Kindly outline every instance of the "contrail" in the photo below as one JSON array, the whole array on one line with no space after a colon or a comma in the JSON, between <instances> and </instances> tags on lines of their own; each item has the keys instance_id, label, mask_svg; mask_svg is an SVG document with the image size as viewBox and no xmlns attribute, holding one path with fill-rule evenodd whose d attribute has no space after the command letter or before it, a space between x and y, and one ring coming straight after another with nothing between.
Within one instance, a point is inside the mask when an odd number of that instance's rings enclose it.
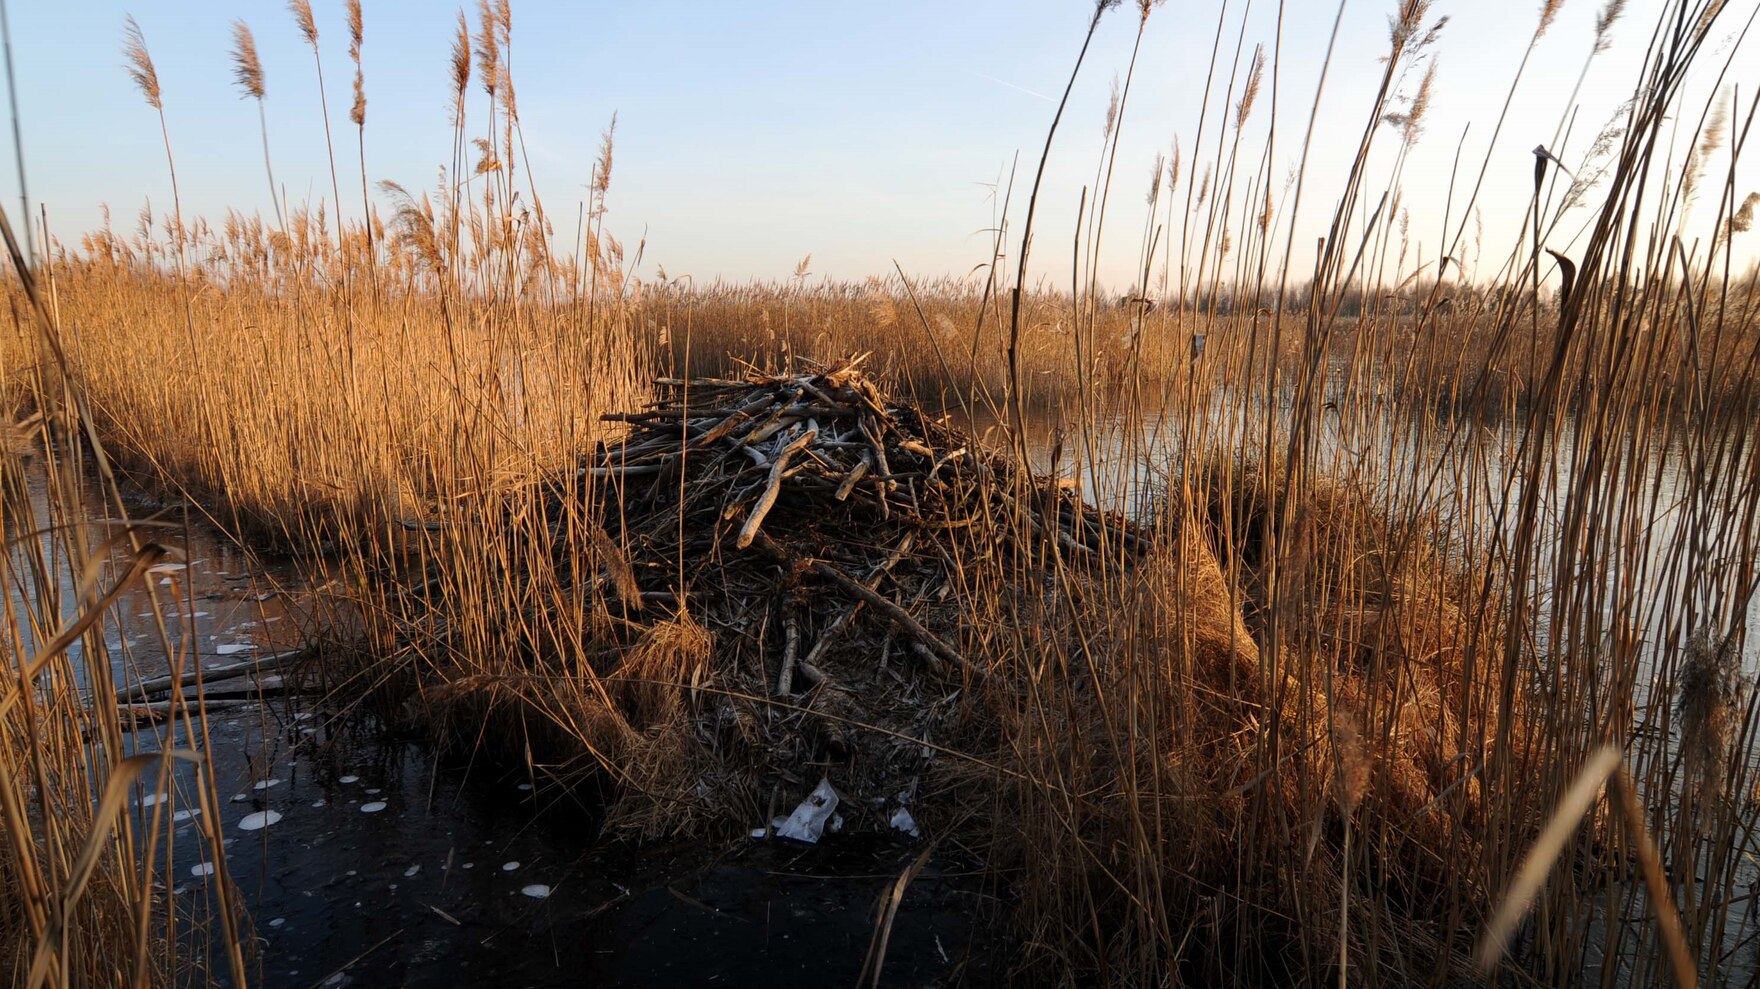
<instances>
[{"instance_id":1,"label":"contrail","mask_svg":"<svg viewBox=\"0 0 1760 989\"><path fill-rule=\"evenodd\" d=\"M1017 91L1047 102L1055 102L1051 97L978 71L967 68L965 71L980 78Z\"/></svg>"}]
</instances>

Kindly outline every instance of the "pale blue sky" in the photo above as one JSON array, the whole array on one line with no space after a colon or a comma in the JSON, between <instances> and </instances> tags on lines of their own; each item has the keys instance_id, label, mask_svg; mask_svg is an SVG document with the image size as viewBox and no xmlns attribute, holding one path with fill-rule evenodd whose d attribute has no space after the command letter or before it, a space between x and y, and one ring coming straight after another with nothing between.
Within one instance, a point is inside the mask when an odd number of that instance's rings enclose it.
<instances>
[{"instance_id":1,"label":"pale blue sky","mask_svg":"<svg viewBox=\"0 0 1760 989\"><path fill-rule=\"evenodd\" d=\"M985 259L993 208L989 189L1020 151L1019 204L1092 5L1086 0L858 3L515 2L513 64L531 162L562 243L568 244L604 124L619 114L609 229L632 246L647 231L647 264L696 278L785 278L808 252L815 276L889 275L893 258L914 274L962 273ZM254 28L267 74L269 125L276 176L292 200L330 198L312 60L282 3L146 0L10 1L30 189L64 241L99 223L99 203L108 203L125 229L146 197L165 208L170 198L157 120L126 78L119 49L124 14L138 18L158 67L186 213L216 216L227 206L268 213L255 109L231 83L229 21L240 16ZM1438 0L1432 15L1449 15L1427 134L1406 169L1412 236L1433 257L1454 149L1468 121L1461 195L1465 196L1538 15L1539 0ZM1221 0L1174 0L1152 15L1125 122L1102 271L1115 288L1132 283L1150 160L1179 136L1191 176L1216 154L1214 116L1195 169L1192 144ZM446 74L456 3L365 0L368 175L430 187L450 153ZM1534 145L1550 141L1589 47L1600 0L1569 0L1536 53L1481 193L1487 267L1510 250L1528 197ZM1082 185L1093 182L1109 85L1125 68L1137 20L1130 2L1106 18L1073 99L1042 197L1036 270L1067 284L1072 226ZM1328 217L1379 75L1393 0L1350 0L1324 103L1297 240L1307 245ZM1336 5L1305 0L1287 4L1274 183L1281 212ZM1634 0L1584 86L1580 119L1561 157L1572 164L1624 97L1663 0ZM341 0L316 2L347 215L360 211ZM1276 2L1230 0L1224 36L1225 62L1248 10L1241 62L1275 39ZM1692 83L1701 103L1729 46L1709 51ZM1246 135L1255 162L1270 112L1269 81ZM1757 80L1747 52L1731 75L1745 102ZM18 209L10 153L0 171L8 210ZM1745 162L1737 197L1760 186L1760 170ZM1716 203L1705 195L1694 214L1707 234ZM1731 38L1750 10L1738 2L1725 17ZM473 87L475 124L485 121L480 91Z\"/></svg>"}]
</instances>

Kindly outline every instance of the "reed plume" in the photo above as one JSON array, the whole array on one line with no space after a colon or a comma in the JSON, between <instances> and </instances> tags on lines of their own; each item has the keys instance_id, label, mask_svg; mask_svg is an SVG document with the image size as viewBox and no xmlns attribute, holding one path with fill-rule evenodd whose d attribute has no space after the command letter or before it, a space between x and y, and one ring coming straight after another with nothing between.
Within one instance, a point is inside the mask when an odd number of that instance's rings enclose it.
<instances>
[{"instance_id":1,"label":"reed plume","mask_svg":"<svg viewBox=\"0 0 1760 989\"><path fill-rule=\"evenodd\" d=\"M273 175L269 142L267 134L265 101L266 93L265 78L252 32L243 20L235 20L232 25L233 47L231 54L235 82L246 98L254 99L257 103L265 169L270 192L270 199L279 227L285 224Z\"/></svg>"},{"instance_id":2,"label":"reed plume","mask_svg":"<svg viewBox=\"0 0 1760 989\"><path fill-rule=\"evenodd\" d=\"M497 93L500 82L500 52L498 18L489 0L479 0L479 31L475 40L478 77L483 91L493 99Z\"/></svg>"},{"instance_id":3,"label":"reed plume","mask_svg":"<svg viewBox=\"0 0 1760 989\"><path fill-rule=\"evenodd\" d=\"M363 38L363 20L361 0L346 0L345 10L349 35L349 56L355 67L353 94L354 98L350 114L351 120L358 127L364 127L366 101L361 56L361 50Z\"/></svg>"},{"instance_id":4,"label":"reed plume","mask_svg":"<svg viewBox=\"0 0 1760 989\"><path fill-rule=\"evenodd\" d=\"M457 27L451 50L451 78L455 104L455 124L461 119L464 94L469 84L472 63L470 33L465 15L461 9L457 15Z\"/></svg>"},{"instance_id":5,"label":"reed plume","mask_svg":"<svg viewBox=\"0 0 1760 989\"><path fill-rule=\"evenodd\" d=\"M253 36L247 24L240 19L232 22L232 32L234 43L231 56L233 62L235 82L248 98L263 100L266 94L264 76Z\"/></svg>"},{"instance_id":6,"label":"reed plume","mask_svg":"<svg viewBox=\"0 0 1760 989\"><path fill-rule=\"evenodd\" d=\"M1563 0L1543 0L1539 20L1532 40L1538 41L1549 29L1555 20L1562 7Z\"/></svg>"},{"instance_id":7,"label":"reed plume","mask_svg":"<svg viewBox=\"0 0 1760 989\"><path fill-rule=\"evenodd\" d=\"M1427 68L1418 90L1405 112L1393 112L1385 115L1384 120L1401 132L1403 146L1408 149L1415 144L1422 133L1424 119L1429 109L1437 67L1437 63L1433 59Z\"/></svg>"},{"instance_id":8,"label":"reed plume","mask_svg":"<svg viewBox=\"0 0 1760 989\"><path fill-rule=\"evenodd\" d=\"M186 233L181 212L180 192L175 171L175 161L171 146L159 79L139 23L129 14L125 19L124 44L125 68L151 108L155 109L161 128L162 144L166 155L174 207L170 225L172 242L179 273L183 272Z\"/></svg>"},{"instance_id":9,"label":"reed plume","mask_svg":"<svg viewBox=\"0 0 1760 989\"><path fill-rule=\"evenodd\" d=\"M1120 82L1116 74L1112 81L1108 104L1103 121L1103 142L1109 140L1118 121L1121 99Z\"/></svg>"},{"instance_id":10,"label":"reed plume","mask_svg":"<svg viewBox=\"0 0 1760 989\"><path fill-rule=\"evenodd\" d=\"M1263 46L1256 46L1254 55L1242 95L1236 106L1235 122L1237 129L1242 128L1250 115L1259 92L1262 80L1265 61Z\"/></svg>"},{"instance_id":11,"label":"reed plume","mask_svg":"<svg viewBox=\"0 0 1760 989\"><path fill-rule=\"evenodd\" d=\"M1710 160L1722 146L1727 125L1730 94L1726 89L1713 106L1707 119L1699 141L1689 156L1682 180L1682 195L1689 203L1695 197L1699 183Z\"/></svg>"},{"instance_id":12,"label":"reed plume","mask_svg":"<svg viewBox=\"0 0 1760 989\"><path fill-rule=\"evenodd\" d=\"M592 193L602 201L608 191L612 173L615 130L618 116L614 113L601 136L599 153L596 159L592 176Z\"/></svg>"},{"instance_id":13,"label":"reed plume","mask_svg":"<svg viewBox=\"0 0 1760 989\"><path fill-rule=\"evenodd\" d=\"M357 148L363 209L363 235L366 247L366 261L375 284L378 278L375 250L375 240L364 147L364 128L366 116L367 100L364 88L364 75L362 61L362 47L364 35L362 0L346 0L345 10L349 40L349 56L355 67L353 82L353 99L349 116L357 129Z\"/></svg>"},{"instance_id":14,"label":"reed plume","mask_svg":"<svg viewBox=\"0 0 1760 989\"><path fill-rule=\"evenodd\" d=\"M135 19L130 15L125 18L125 37L123 50L129 75L149 105L158 112L163 110L160 85L154 64L146 45L142 31Z\"/></svg>"},{"instance_id":15,"label":"reed plume","mask_svg":"<svg viewBox=\"0 0 1760 989\"><path fill-rule=\"evenodd\" d=\"M319 36L312 8L309 0L289 0L288 9L293 15L298 29L307 44L315 48L318 44Z\"/></svg>"},{"instance_id":16,"label":"reed plume","mask_svg":"<svg viewBox=\"0 0 1760 989\"><path fill-rule=\"evenodd\" d=\"M1740 206L1729 219L1726 226L1726 237L1733 234L1746 232L1751 229L1754 219L1756 208L1760 203L1760 192L1751 192L1744 199Z\"/></svg>"},{"instance_id":17,"label":"reed plume","mask_svg":"<svg viewBox=\"0 0 1760 989\"><path fill-rule=\"evenodd\" d=\"M1608 0L1597 16L1594 33L1594 43L1591 51L1597 54L1608 50L1612 44L1611 30L1623 14L1628 0Z\"/></svg>"}]
</instances>

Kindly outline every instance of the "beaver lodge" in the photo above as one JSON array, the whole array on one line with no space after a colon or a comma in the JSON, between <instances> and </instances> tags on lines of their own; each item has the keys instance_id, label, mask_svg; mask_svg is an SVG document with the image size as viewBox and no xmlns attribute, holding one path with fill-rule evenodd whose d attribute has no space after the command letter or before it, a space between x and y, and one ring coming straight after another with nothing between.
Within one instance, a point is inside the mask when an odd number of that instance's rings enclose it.
<instances>
[{"instance_id":1,"label":"beaver lodge","mask_svg":"<svg viewBox=\"0 0 1760 989\"><path fill-rule=\"evenodd\" d=\"M1475 771L1499 726L1524 739L1519 700L1500 696L1495 593L1457 551L1445 560L1435 519L1390 520L1367 492L1223 455L1167 483L1155 517L1135 521L1095 509L1049 479L883 391L852 361L803 373L750 373L745 380L661 379L650 407L612 417L628 428L502 523L508 602L476 632L443 623L418 595L401 598L397 634L433 729L446 738L502 737L543 772L608 783L607 830L634 839L691 834L730 841L896 829L962 847L992 871L1020 943L1023 969L1049 953L1107 980L1178 966L1194 976L1260 981L1337 970L1341 910L1351 910L1349 964L1423 969L1460 962L1491 895L1482 850L1533 826L1494 815ZM449 639L522 627L522 673L476 668ZM575 615L529 609L524 601L578 601ZM1185 942L1182 957L1159 957L1151 946ZM1301 498L1301 511L1278 511L1281 497ZM427 583L446 594L443 567Z\"/></svg>"}]
</instances>

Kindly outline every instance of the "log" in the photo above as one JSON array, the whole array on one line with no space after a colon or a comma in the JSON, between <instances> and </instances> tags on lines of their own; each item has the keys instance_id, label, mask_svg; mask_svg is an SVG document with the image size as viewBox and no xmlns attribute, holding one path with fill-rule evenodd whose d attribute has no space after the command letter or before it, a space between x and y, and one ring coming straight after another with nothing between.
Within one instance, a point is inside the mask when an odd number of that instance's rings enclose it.
<instances>
[{"instance_id":1,"label":"log","mask_svg":"<svg viewBox=\"0 0 1760 989\"><path fill-rule=\"evenodd\" d=\"M180 677L164 676L144 680L118 690L115 697L118 703L127 703L199 682L213 683L257 672L265 672L276 669L308 656L312 652L306 648L267 655L253 660L206 667L185 672Z\"/></svg>"}]
</instances>

